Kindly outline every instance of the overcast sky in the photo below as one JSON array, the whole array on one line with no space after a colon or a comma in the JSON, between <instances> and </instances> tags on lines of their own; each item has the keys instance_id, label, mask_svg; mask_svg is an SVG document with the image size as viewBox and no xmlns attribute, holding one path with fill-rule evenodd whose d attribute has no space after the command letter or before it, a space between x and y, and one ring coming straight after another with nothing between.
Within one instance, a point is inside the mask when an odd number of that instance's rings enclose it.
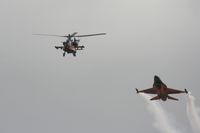
<instances>
[{"instance_id":1,"label":"overcast sky","mask_svg":"<svg viewBox=\"0 0 200 133\"><path fill-rule=\"evenodd\" d=\"M159 133L152 125L153 117L147 110L147 105L144 99L135 93L134 88L143 89L151 87L153 83L153 77L156 73L170 88L182 89L187 88L197 99L196 103L200 106L200 74L199 70L200 66L200 24L200 0L194 0L91 0L0 0L0 80L1 84L0 91L0 132L5 133L123 133L144 132L153 133ZM51 34L66 35L77 31L80 34L86 34L102 32L106 32L107 36L102 36L86 38L81 38L81 45L85 45L85 50L77 52L77 57L68 54L63 59L61 51L54 48L55 45L60 45L64 38L32 36L35 33L46 33ZM179 98L179 102L174 101L160 102L166 111L168 112L175 122L175 127L180 128L183 133L192 132L189 122L186 116L186 95L182 94L174 96Z\"/></svg>"}]
</instances>

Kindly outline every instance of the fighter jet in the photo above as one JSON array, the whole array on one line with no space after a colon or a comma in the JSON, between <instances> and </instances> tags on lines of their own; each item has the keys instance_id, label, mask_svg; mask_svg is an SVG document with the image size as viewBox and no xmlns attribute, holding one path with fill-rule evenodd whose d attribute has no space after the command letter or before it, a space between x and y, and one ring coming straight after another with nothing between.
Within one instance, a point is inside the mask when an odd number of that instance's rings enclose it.
<instances>
[{"instance_id":1,"label":"fighter jet","mask_svg":"<svg viewBox=\"0 0 200 133\"><path fill-rule=\"evenodd\" d=\"M160 99L164 101L168 100L166 99L177 100L178 102L178 99L173 97L169 96L169 94L175 94L184 93L188 93L188 91L186 89L183 91L170 88L169 88L163 83L159 77L155 75L154 78L153 88L145 89L146 90L141 90L139 91L136 87L136 92L139 93L157 94L158 95L154 97L149 100L160 100Z\"/></svg>"}]
</instances>

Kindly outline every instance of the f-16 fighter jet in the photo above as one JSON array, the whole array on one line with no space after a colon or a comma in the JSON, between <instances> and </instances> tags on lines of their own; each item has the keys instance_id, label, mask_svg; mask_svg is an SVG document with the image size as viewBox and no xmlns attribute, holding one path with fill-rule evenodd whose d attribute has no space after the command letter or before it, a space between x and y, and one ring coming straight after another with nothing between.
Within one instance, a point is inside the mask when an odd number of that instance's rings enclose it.
<instances>
[{"instance_id":1,"label":"f-16 fighter jet","mask_svg":"<svg viewBox=\"0 0 200 133\"><path fill-rule=\"evenodd\" d=\"M184 91L180 90L176 90L176 89L169 88L163 83L159 77L155 75L154 78L153 88L145 89L146 90L141 90L139 91L136 87L136 92L139 93L146 93L150 94L154 94L158 95L154 97L149 100L160 100L160 99L164 101L168 100L166 99L177 100L178 102L178 99L173 97L169 96L169 94L176 94L183 93L187 93L189 92L185 89Z\"/></svg>"}]
</instances>

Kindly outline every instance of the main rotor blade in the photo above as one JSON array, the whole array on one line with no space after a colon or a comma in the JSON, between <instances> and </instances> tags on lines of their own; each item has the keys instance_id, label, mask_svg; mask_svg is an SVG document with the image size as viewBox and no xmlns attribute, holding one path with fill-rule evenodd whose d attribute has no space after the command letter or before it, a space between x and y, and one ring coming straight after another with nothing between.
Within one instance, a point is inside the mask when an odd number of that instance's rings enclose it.
<instances>
[{"instance_id":1,"label":"main rotor blade","mask_svg":"<svg viewBox=\"0 0 200 133\"><path fill-rule=\"evenodd\" d=\"M79 33L77 32L72 33L70 36L73 37L77 34Z\"/></svg>"},{"instance_id":2,"label":"main rotor blade","mask_svg":"<svg viewBox=\"0 0 200 133\"><path fill-rule=\"evenodd\" d=\"M50 34L31 34L34 35L47 36L51 36L62 37L66 37L68 36L63 36Z\"/></svg>"},{"instance_id":3,"label":"main rotor blade","mask_svg":"<svg viewBox=\"0 0 200 133\"><path fill-rule=\"evenodd\" d=\"M72 37L86 37L95 36L102 35L106 35L106 33L90 34L86 35L75 35L79 33L75 32L70 35ZM69 36L65 36L50 34L31 34L34 35L47 36L53 36L60 37L64 37L68 38Z\"/></svg>"},{"instance_id":4,"label":"main rotor blade","mask_svg":"<svg viewBox=\"0 0 200 133\"><path fill-rule=\"evenodd\" d=\"M78 35L73 37L84 37L95 36L102 35L106 35L106 33L99 33L98 34L94 34L82 35Z\"/></svg>"}]
</instances>

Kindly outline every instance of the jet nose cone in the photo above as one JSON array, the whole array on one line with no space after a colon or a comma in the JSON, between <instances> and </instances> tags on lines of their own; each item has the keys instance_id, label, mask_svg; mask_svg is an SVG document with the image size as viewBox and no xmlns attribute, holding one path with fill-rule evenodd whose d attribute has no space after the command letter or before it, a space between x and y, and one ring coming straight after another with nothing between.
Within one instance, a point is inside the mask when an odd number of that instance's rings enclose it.
<instances>
[{"instance_id":1,"label":"jet nose cone","mask_svg":"<svg viewBox=\"0 0 200 133\"><path fill-rule=\"evenodd\" d=\"M154 81L156 82L160 82L161 81L159 77L156 75L154 77Z\"/></svg>"},{"instance_id":2,"label":"jet nose cone","mask_svg":"<svg viewBox=\"0 0 200 133\"><path fill-rule=\"evenodd\" d=\"M156 75L155 74L154 79L158 79L160 78Z\"/></svg>"}]
</instances>

